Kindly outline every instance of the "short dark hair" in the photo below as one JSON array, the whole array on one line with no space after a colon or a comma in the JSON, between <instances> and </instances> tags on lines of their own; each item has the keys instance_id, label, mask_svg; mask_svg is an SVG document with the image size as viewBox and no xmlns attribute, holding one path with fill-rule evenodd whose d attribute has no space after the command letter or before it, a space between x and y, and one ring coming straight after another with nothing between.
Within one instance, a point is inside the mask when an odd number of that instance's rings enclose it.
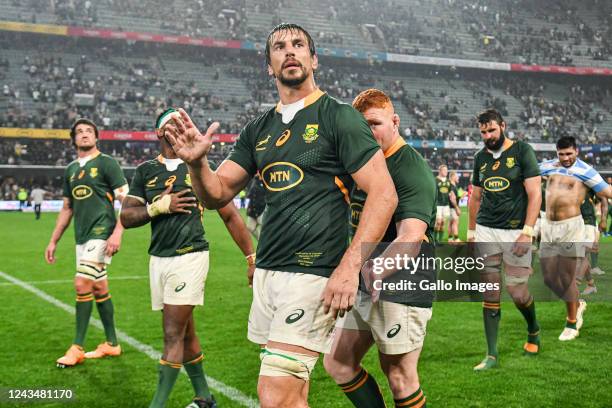
<instances>
[{"instance_id":1,"label":"short dark hair","mask_svg":"<svg viewBox=\"0 0 612 408\"><path fill-rule=\"evenodd\" d=\"M99 134L98 129L94 122L86 118L78 118L74 123L71 128L70 131L70 136L72 140L73 144L75 143L76 131L77 126L80 124L85 124L90 126L93 127L96 138L97 139L99 138Z\"/></svg>"},{"instance_id":2,"label":"short dark hair","mask_svg":"<svg viewBox=\"0 0 612 408\"><path fill-rule=\"evenodd\" d=\"M496 121L500 125L505 122L500 112L493 108L489 108L481 112L477 116L477 122L481 125L485 125L492 121Z\"/></svg>"},{"instance_id":3,"label":"short dark hair","mask_svg":"<svg viewBox=\"0 0 612 408\"><path fill-rule=\"evenodd\" d=\"M558 139L556 143L556 147L558 150L573 147L571 148L577 149L576 139L572 136L564 136L559 139Z\"/></svg>"},{"instance_id":4,"label":"short dark hair","mask_svg":"<svg viewBox=\"0 0 612 408\"><path fill-rule=\"evenodd\" d=\"M297 24L289 23L281 23L274 27L270 32L267 37L265 50L266 62L270 65L270 51L272 36L277 32L286 30L289 31L293 31L302 32L306 37L308 42L308 46L311 56L316 55L316 50L314 42L311 36L304 28Z\"/></svg>"}]
</instances>

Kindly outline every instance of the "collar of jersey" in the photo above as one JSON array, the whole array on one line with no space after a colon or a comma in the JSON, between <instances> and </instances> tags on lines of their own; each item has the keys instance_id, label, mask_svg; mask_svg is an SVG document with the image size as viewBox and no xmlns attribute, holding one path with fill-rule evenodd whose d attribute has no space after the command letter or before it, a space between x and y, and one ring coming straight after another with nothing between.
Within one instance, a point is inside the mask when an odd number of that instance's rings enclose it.
<instances>
[{"instance_id":1,"label":"collar of jersey","mask_svg":"<svg viewBox=\"0 0 612 408\"><path fill-rule=\"evenodd\" d=\"M317 101L320 97L324 95L324 92L317 88L317 89L310 94L304 98L304 105L303 109ZM280 113L282 103L279 101L276 106L276 112Z\"/></svg>"},{"instance_id":2,"label":"collar of jersey","mask_svg":"<svg viewBox=\"0 0 612 408\"><path fill-rule=\"evenodd\" d=\"M401 147L407 144L405 140L400 136L396 140L385 152L384 150L384 157L387 158L391 156L397 152Z\"/></svg>"},{"instance_id":3,"label":"collar of jersey","mask_svg":"<svg viewBox=\"0 0 612 408\"><path fill-rule=\"evenodd\" d=\"M510 142L507 146L507 147L502 148L501 152L500 153L500 157L502 153L506 151L507 151L512 145L513 147L514 141L510 139L506 139ZM490 151L489 149L485 147L486 151L490 154L494 156L494 152Z\"/></svg>"},{"instance_id":4,"label":"collar of jersey","mask_svg":"<svg viewBox=\"0 0 612 408\"><path fill-rule=\"evenodd\" d=\"M80 167L84 167L88 162L94 159L100 155L101 153L99 150L97 153L81 158L77 158L77 162L79 163Z\"/></svg>"}]
</instances>

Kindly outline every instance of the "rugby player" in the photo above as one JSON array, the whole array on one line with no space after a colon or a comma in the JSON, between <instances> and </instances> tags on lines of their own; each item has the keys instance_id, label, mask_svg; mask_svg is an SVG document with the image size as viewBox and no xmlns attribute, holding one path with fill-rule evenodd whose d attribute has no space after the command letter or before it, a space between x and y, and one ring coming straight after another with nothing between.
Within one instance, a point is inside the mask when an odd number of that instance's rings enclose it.
<instances>
[{"instance_id":1,"label":"rugby player","mask_svg":"<svg viewBox=\"0 0 612 408\"><path fill-rule=\"evenodd\" d=\"M247 228L255 238L259 240L263 216L263 212L265 208L265 189L258 173L253 179L247 196L249 200L246 213L247 217L246 224Z\"/></svg>"},{"instance_id":2,"label":"rugby player","mask_svg":"<svg viewBox=\"0 0 612 408\"><path fill-rule=\"evenodd\" d=\"M527 342L522 346L526 355L538 355L540 343L539 326L537 321L534 300L529 291L527 282L531 273L531 246L533 230L541 205L541 180L534 149L525 142L506 138L506 124L499 112L493 109L488 109L478 115L477 120L485 146L474 157L473 190L469 205L468 240L476 242L477 255L484 257L485 268L481 273L482 282L498 284L499 290L486 291L484 295L483 318L488 351L484 360L473 369L477 371L485 370L498 366L497 338L500 319L501 269L503 264L506 287L513 301L527 322Z\"/></svg>"},{"instance_id":3,"label":"rugby player","mask_svg":"<svg viewBox=\"0 0 612 408\"><path fill-rule=\"evenodd\" d=\"M427 323L431 317L431 298L424 302L393 296L386 300L384 291L379 302L373 303L370 295L363 286L358 291L355 307L342 318L338 319L331 352L324 357L324 366L356 408L385 407L384 401L376 380L361 365L362 359L373 344L377 345L380 363L389 383L397 407L424 407L427 399L420 387L417 365L425 335ZM428 164L419 153L406 143L399 133L400 118L395 112L392 102L386 94L376 88L360 92L352 104L358 111L362 112L383 152L398 195L399 202L383 239L387 243L402 244L396 251L389 247L389 252L400 253L415 257L420 254L422 241L431 241L436 211L436 182ZM362 207L367 195L356 185L351 192L350 223L351 233L358 227ZM435 274L428 270L422 278L435 282ZM388 256L386 250L380 257Z\"/></svg>"},{"instance_id":4,"label":"rugby player","mask_svg":"<svg viewBox=\"0 0 612 408\"><path fill-rule=\"evenodd\" d=\"M583 323L583 314L586 308L586 302L579 299L579 292L576 283L576 274L580 264L585 256L585 233L584 222L580 212L581 203L585 200L588 189L593 190L597 196L603 199L612 198L612 187L604 181L597 171L577 157L578 151L575 138L568 136L559 139L556 144L558 158L540 163L541 174L548 177L546 192L546 218L542 220L542 231L540 260L545 283L554 293L566 302L567 316L565 326L559 337L561 341L575 340Z\"/></svg>"},{"instance_id":5,"label":"rugby player","mask_svg":"<svg viewBox=\"0 0 612 408\"><path fill-rule=\"evenodd\" d=\"M605 231L607 223L607 200L597 200L593 190L589 190L585 199L581 205L580 210L585 226L585 237L586 251L591 257L585 257L579 268L577 276L577 282L579 286L582 282L582 280L586 280L586 287L582 293L583 295L587 295L598 292L592 273L597 266L599 250L599 245L600 231ZM601 217L599 227L597 225L595 205L599 205Z\"/></svg>"},{"instance_id":6,"label":"rugby player","mask_svg":"<svg viewBox=\"0 0 612 408\"><path fill-rule=\"evenodd\" d=\"M294 24L280 24L272 30L266 42L267 73L274 78L281 102L244 128L231 153L214 173L209 167L205 157L211 146L214 125L203 136L182 109L177 132L171 138L174 149L188 164L196 195L209 209L224 206L259 171L266 190L266 208L257 253L257 265L253 287L254 297L249 319L248 338L262 346L258 395L262 407L306 408L310 376L319 354L329 352L336 315L343 315L354 304L361 264L362 242L375 243L381 240L397 204L397 196L382 153L362 115L349 105L337 101L317 88L313 74L319 65L313 40L303 28ZM353 179L368 195L361 217L362 221L348 249L348 229L345 222Z\"/></svg>"},{"instance_id":7,"label":"rugby player","mask_svg":"<svg viewBox=\"0 0 612 408\"><path fill-rule=\"evenodd\" d=\"M448 176L448 167L443 164L438 167L438 175L436 176L437 190L437 206L435 226L435 238L436 242L441 242L444 234L444 225L451 215L450 202L451 204L451 183L447 176Z\"/></svg>"},{"instance_id":8,"label":"rugby player","mask_svg":"<svg viewBox=\"0 0 612 408\"><path fill-rule=\"evenodd\" d=\"M168 127L174 126L173 115L178 113L172 107L160 114L156 121L156 131L160 144L160 155L139 165L130 186L130 194L126 197L121 213L122 224L128 229L151 223L151 243L149 248L150 260L149 267L152 309L163 311L164 352L159 362L159 378L157 390L149 407L164 407L182 366L190 377L196 395L190 407L216 407L215 401L209 390L202 365L203 355L196 332L193 314L194 306L203 305L205 282L209 267L209 247L202 224L202 209L193 193L189 172L184 162L178 158L165 138ZM249 269L254 270L254 257L251 239L242 219L233 203L229 203L218 211L232 237L246 256Z\"/></svg>"},{"instance_id":9,"label":"rugby player","mask_svg":"<svg viewBox=\"0 0 612 408\"><path fill-rule=\"evenodd\" d=\"M448 226L448 242L456 242L460 241L459 236L459 219L461 214L461 210L459 206L459 202L461 198L457 187L459 179L459 177L456 171L451 171L449 174L449 179L451 186L451 191L449 195L449 202L452 208L450 210L450 218Z\"/></svg>"},{"instance_id":10,"label":"rugby player","mask_svg":"<svg viewBox=\"0 0 612 408\"><path fill-rule=\"evenodd\" d=\"M114 320L114 308L109 290L107 275L107 267L111 262L111 257L120 250L123 229L121 223L117 222L114 207L115 199L122 202L128 191L128 184L120 167L116 160L109 156L100 152L97 147L98 129L91 120L80 118L71 126L70 135L77 152L77 159L68 165L63 176L63 206L57 218L56 224L45 252L46 263L56 263L55 253L57 244L74 216L76 248L76 274L74 280L76 295L76 333L72 344L63 357L59 358L56 363L59 368L74 366L83 362L85 358L100 358L106 356L117 356L121 354L121 348L117 341ZM106 341L102 343L93 351L85 353L83 348L94 301L95 301L105 331Z\"/></svg>"}]
</instances>

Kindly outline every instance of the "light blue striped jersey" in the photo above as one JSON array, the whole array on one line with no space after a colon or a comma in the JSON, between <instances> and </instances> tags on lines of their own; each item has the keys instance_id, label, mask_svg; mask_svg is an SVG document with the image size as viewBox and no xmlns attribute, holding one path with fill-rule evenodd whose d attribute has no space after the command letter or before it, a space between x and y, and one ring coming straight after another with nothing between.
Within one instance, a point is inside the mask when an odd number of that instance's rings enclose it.
<instances>
[{"instance_id":1,"label":"light blue striped jersey","mask_svg":"<svg viewBox=\"0 0 612 408\"><path fill-rule=\"evenodd\" d=\"M561 175L570 176L577 179L595 192L599 192L605 189L608 185L597 171L590 165L578 158L572 166L568 168L563 167L558 159L547 160L539 164L540 171L542 176Z\"/></svg>"}]
</instances>

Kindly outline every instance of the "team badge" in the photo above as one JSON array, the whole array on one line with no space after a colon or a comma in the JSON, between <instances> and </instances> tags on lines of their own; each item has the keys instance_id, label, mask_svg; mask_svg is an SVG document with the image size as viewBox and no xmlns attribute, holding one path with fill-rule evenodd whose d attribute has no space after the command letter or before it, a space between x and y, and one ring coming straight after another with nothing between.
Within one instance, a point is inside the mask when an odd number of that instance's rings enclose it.
<instances>
[{"instance_id":1,"label":"team badge","mask_svg":"<svg viewBox=\"0 0 612 408\"><path fill-rule=\"evenodd\" d=\"M185 183L189 186L191 187L192 185L191 178L189 173L188 172L185 179Z\"/></svg>"},{"instance_id":2,"label":"team badge","mask_svg":"<svg viewBox=\"0 0 612 408\"><path fill-rule=\"evenodd\" d=\"M98 168L94 167L93 166L90 170L90 176L91 178L95 178L98 174Z\"/></svg>"},{"instance_id":3,"label":"team badge","mask_svg":"<svg viewBox=\"0 0 612 408\"><path fill-rule=\"evenodd\" d=\"M514 167L515 163L515 161L514 157L509 157L508 159L507 157L506 164L507 168L510 168Z\"/></svg>"},{"instance_id":4,"label":"team badge","mask_svg":"<svg viewBox=\"0 0 612 408\"><path fill-rule=\"evenodd\" d=\"M266 138L262 140L257 142L255 150L257 151L261 151L266 149L266 145L270 139L271 137L272 136L268 134Z\"/></svg>"},{"instance_id":5,"label":"team badge","mask_svg":"<svg viewBox=\"0 0 612 408\"><path fill-rule=\"evenodd\" d=\"M499 160L495 162L492 167L492 170L495 171L500 167L500 162Z\"/></svg>"},{"instance_id":6,"label":"team badge","mask_svg":"<svg viewBox=\"0 0 612 408\"><path fill-rule=\"evenodd\" d=\"M319 125L317 124L307 124L305 128L305 132L302 136L305 142L307 143L311 143L315 141L318 137L318 129Z\"/></svg>"},{"instance_id":7,"label":"team badge","mask_svg":"<svg viewBox=\"0 0 612 408\"><path fill-rule=\"evenodd\" d=\"M286 129L277 140L275 144L276 147L279 147L285 144L288 139L289 139L291 135L291 131L290 129Z\"/></svg>"}]
</instances>

